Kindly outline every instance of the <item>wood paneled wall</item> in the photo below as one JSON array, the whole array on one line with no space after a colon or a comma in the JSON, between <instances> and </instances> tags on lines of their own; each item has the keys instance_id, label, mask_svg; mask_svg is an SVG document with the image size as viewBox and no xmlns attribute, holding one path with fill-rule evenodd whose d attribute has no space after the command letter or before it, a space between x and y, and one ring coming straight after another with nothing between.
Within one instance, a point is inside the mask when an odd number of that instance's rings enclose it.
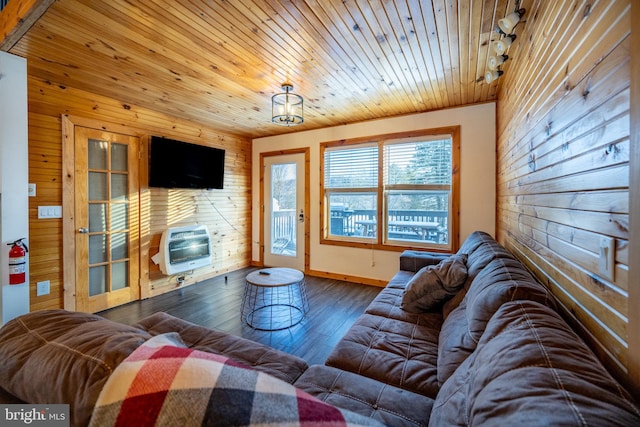
<instances>
[{"instance_id":1,"label":"wood paneled wall","mask_svg":"<svg viewBox=\"0 0 640 427\"><path fill-rule=\"evenodd\" d=\"M63 205L62 169L61 116L65 114L88 119L125 133L134 132L145 142L147 135L159 135L225 149L226 155L224 190L201 191L197 190L171 190L142 188L141 243L142 252L141 267L145 272L141 278L142 295L148 297L174 289L178 286L174 277L163 276L158 267L148 259L157 252L162 231L168 227L196 223L207 224L213 237L213 267L199 269L192 275L187 275L185 285L249 265L250 261L250 194L251 148L250 141L217 132L199 125L111 99L29 77L29 182L37 185L37 195L29 198L31 310L63 308L63 285L65 276L74 272L63 272L62 219L37 219L38 205ZM36 297L36 281L51 280L51 294Z\"/></svg>"},{"instance_id":2,"label":"wood paneled wall","mask_svg":"<svg viewBox=\"0 0 640 427\"><path fill-rule=\"evenodd\" d=\"M628 356L629 328L628 315L629 217L630 87L630 47L631 17L629 0L557 2L539 1L527 2L526 25L511 49L502 87L498 95L497 193L498 240L513 252L551 289L563 306L564 312L613 374L628 385ZM613 280L605 279L599 271L601 237L615 239L615 275Z\"/></svg>"}]
</instances>

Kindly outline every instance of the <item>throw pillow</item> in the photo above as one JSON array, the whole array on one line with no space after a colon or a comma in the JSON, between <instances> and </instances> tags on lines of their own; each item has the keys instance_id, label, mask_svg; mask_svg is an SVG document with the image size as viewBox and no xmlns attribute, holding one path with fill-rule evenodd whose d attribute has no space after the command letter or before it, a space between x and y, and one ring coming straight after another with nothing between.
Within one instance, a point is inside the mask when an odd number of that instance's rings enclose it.
<instances>
[{"instance_id":1,"label":"throw pillow","mask_svg":"<svg viewBox=\"0 0 640 427\"><path fill-rule=\"evenodd\" d=\"M457 254L449 257L438 264L427 266L419 270L408 283L402 297L401 308L406 311L414 313L426 312L438 307L447 300L454 296L463 286L467 277L467 270L466 263L468 254Z\"/></svg>"}]
</instances>

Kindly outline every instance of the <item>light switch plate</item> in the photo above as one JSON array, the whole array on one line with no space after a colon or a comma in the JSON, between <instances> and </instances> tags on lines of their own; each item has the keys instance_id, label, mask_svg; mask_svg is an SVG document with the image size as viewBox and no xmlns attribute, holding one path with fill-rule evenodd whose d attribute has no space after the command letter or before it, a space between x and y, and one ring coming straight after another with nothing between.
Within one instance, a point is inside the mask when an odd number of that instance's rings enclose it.
<instances>
[{"instance_id":1,"label":"light switch plate","mask_svg":"<svg viewBox=\"0 0 640 427\"><path fill-rule=\"evenodd\" d=\"M614 282L615 262L615 239L607 236L600 236L599 253L599 261L598 263L599 273L602 277L611 281Z\"/></svg>"},{"instance_id":2,"label":"light switch plate","mask_svg":"<svg viewBox=\"0 0 640 427\"><path fill-rule=\"evenodd\" d=\"M38 206L38 219L58 218L62 218L62 206Z\"/></svg>"},{"instance_id":3,"label":"light switch plate","mask_svg":"<svg viewBox=\"0 0 640 427\"><path fill-rule=\"evenodd\" d=\"M35 197L36 195L36 184L34 183L29 183L28 186L28 196L31 197Z\"/></svg>"},{"instance_id":4,"label":"light switch plate","mask_svg":"<svg viewBox=\"0 0 640 427\"><path fill-rule=\"evenodd\" d=\"M49 294L50 292L50 281L48 280L44 280L46 281L41 281L36 283L37 287L36 292L36 296L40 296Z\"/></svg>"}]
</instances>

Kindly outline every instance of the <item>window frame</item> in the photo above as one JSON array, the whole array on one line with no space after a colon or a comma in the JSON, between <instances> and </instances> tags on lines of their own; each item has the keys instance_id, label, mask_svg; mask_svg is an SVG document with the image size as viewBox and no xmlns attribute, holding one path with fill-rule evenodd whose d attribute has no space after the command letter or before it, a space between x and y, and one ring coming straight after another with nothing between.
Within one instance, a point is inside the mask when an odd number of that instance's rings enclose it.
<instances>
[{"instance_id":1,"label":"window frame","mask_svg":"<svg viewBox=\"0 0 640 427\"><path fill-rule=\"evenodd\" d=\"M409 249L427 250L435 252L456 252L459 247L460 165L460 126L449 126L415 131L391 133L364 137L324 142L320 143L320 244L397 251ZM385 144L407 142L426 137L441 136L450 135L452 145L450 197L448 221L449 227L448 241L446 245L427 242L409 241L394 239L387 239L388 230L387 221L388 213L385 205L390 191L397 189L418 189L422 185L402 184L395 184L386 189L384 175L384 150ZM378 182L376 188L332 189L325 188L325 151L334 148L370 144L374 142L378 148ZM341 236L329 235L330 218L328 198L330 194L354 192L372 192L376 193L376 221L384 227L378 227L376 236L372 238L356 236Z\"/></svg>"}]
</instances>

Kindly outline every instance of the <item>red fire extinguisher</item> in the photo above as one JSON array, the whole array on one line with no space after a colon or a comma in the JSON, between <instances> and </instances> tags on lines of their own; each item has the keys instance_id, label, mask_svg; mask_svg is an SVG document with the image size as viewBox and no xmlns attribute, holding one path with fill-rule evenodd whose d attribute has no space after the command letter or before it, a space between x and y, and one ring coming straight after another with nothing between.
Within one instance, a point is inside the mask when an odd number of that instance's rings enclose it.
<instances>
[{"instance_id":1,"label":"red fire extinguisher","mask_svg":"<svg viewBox=\"0 0 640 427\"><path fill-rule=\"evenodd\" d=\"M23 284L26 280L26 254L28 250L27 246L22 242L23 238L7 244L12 247L9 252L9 284L12 285Z\"/></svg>"}]
</instances>

